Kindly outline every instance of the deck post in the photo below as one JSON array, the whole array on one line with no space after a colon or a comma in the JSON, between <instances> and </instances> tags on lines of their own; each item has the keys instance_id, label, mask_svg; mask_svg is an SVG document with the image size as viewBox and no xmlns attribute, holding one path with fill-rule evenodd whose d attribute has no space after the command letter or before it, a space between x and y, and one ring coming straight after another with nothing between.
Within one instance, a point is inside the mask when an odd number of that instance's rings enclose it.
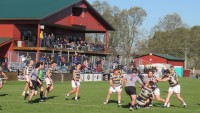
<instances>
[{"instance_id":1,"label":"deck post","mask_svg":"<svg viewBox=\"0 0 200 113\"><path fill-rule=\"evenodd\" d=\"M39 51L40 47L40 32L41 32L40 28L40 24L38 24L38 27L37 32L38 30L37 37L37 49L36 58L36 62L40 61L39 60L39 56L40 50Z\"/></svg>"},{"instance_id":2,"label":"deck post","mask_svg":"<svg viewBox=\"0 0 200 113\"><path fill-rule=\"evenodd\" d=\"M104 41L104 52L108 52L108 31L105 32Z\"/></svg>"}]
</instances>

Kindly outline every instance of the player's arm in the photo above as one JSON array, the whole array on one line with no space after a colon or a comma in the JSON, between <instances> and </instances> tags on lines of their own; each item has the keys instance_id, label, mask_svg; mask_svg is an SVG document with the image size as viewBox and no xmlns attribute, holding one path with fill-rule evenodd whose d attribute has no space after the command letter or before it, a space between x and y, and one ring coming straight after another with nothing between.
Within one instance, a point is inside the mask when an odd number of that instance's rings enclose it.
<instances>
[{"instance_id":1,"label":"player's arm","mask_svg":"<svg viewBox=\"0 0 200 113\"><path fill-rule=\"evenodd\" d=\"M73 71L73 78L76 84L76 74L74 69Z\"/></svg>"},{"instance_id":2,"label":"player's arm","mask_svg":"<svg viewBox=\"0 0 200 113\"><path fill-rule=\"evenodd\" d=\"M144 84L141 79L137 76L137 78L136 78L139 83L140 83L141 87L144 87Z\"/></svg>"},{"instance_id":3,"label":"player's arm","mask_svg":"<svg viewBox=\"0 0 200 113\"><path fill-rule=\"evenodd\" d=\"M125 77L123 75L121 83L121 87L122 89L125 81Z\"/></svg>"},{"instance_id":4,"label":"player's arm","mask_svg":"<svg viewBox=\"0 0 200 113\"><path fill-rule=\"evenodd\" d=\"M23 71L23 76L25 80L26 78L26 66Z\"/></svg>"},{"instance_id":5,"label":"player's arm","mask_svg":"<svg viewBox=\"0 0 200 113\"><path fill-rule=\"evenodd\" d=\"M115 88L115 86L114 86L112 78L111 78L109 82L111 87Z\"/></svg>"},{"instance_id":6,"label":"player's arm","mask_svg":"<svg viewBox=\"0 0 200 113\"><path fill-rule=\"evenodd\" d=\"M165 82L171 79L169 78L162 78L164 79L159 78L159 79L156 80L160 82Z\"/></svg>"},{"instance_id":7,"label":"player's arm","mask_svg":"<svg viewBox=\"0 0 200 113\"><path fill-rule=\"evenodd\" d=\"M175 72L176 81L178 82L179 78L178 80L178 76Z\"/></svg>"},{"instance_id":8,"label":"player's arm","mask_svg":"<svg viewBox=\"0 0 200 113\"><path fill-rule=\"evenodd\" d=\"M42 84L42 83L38 78L37 80L40 85Z\"/></svg>"},{"instance_id":9,"label":"player's arm","mask_svg":"<svg viewBox=\"0 0 200 113\"><path fill-rule=\"evenodd\" d=\"M50 70L49 68L46 74L46 75L49 79L51 75L50 74Z\"/></svg>"}]
</instances>

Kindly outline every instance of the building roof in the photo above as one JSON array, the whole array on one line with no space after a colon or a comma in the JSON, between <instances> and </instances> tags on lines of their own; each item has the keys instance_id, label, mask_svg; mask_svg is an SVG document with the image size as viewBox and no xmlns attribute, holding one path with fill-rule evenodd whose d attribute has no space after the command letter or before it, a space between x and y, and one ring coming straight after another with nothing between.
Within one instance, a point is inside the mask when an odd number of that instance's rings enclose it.
<instances>
[{"instance_id":1,"label":"building roof","mask_svg":"<svg viewBox=\"0 0 200 113\"><path fill-rule=\"evenodd\" d=\"M151 54L159 57L164 58L168 60L179 61L184 61L184 59L179 58L166 54L161 54L153 53ZM135 57L138 58L144 56L146 56L150 54L146 54L141 56Z\"/></svg>"},{"instance_id":2,"label":"building roof","mask_svg":"<svg viewBox=\"0 0 200 113\"><path fill-rule=\"evenodd\" d=\"M6 38L0 37L0 47L1 47L6 44L12 41L12 38Z\"/></svg>"},{"instance_id":3,"label":"building roof","mask_svg":"<svg viewBox=\"0 0 200 113\"><path fill-rule=\"evenodd\" d=\"M94 16L96 16L108 30L115 30L113 26L108 22L92 7L87 0L0 0L0 20L42 20L67 8L73 5L82 1L88 6L88 10L89 9L93 12Z\"/></svg>"},{"instance_id":4,"label":"building roof","mask_svg":"<svg viewBox=\"0 0 200 113\"><path fill-rule=\"evenodd\" d=\"M170 60L183 61L185 60L180 58L179 58L166 54L159 54L153 53L154 55L160 57Z\"/></svg>"},{"instance_id":5,"label":"building roof","mask_svg":"<svg viewBox=\"0 0 200 113\"><path fill-rule=\"evenodd\" d=\"M17 19L23 19L40 20L63 9L72 5L82 0L0 0L0 19L5 19L7 20L12 19L10 20Z\"/></svg>"}]
</instances>

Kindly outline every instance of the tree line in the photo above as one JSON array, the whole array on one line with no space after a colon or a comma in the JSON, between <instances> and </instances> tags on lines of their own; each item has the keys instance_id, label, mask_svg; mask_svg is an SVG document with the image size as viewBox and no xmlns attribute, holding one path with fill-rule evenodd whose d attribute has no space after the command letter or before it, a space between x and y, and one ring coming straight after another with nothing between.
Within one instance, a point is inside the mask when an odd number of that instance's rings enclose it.
<instances>
[{"instance_id":1,"label":"tree line","mask_svg":"<svg viewBox=\"0 0 200 113\"><path fill-rule=\"evenodd\" d=\"M95 9L114 27L116 31L112 32L109 32L109 50L113 52L115 56L116 55L121 55L125 57L133 57L137 55L141 55L152 52L152 53L167 54L177 57L182 59L187 58L187 68L193 68L200 69L200 57L199 59L200 53L200 26L193 26L191 29L188 25L182 21L181 17L178 13L167 14L162 18L158 22L148 33L143 31L141 28L142 23L148 15L146 11L141 7L134 6L128 9L121 9L118 7L109 5L106 1L102 1L96 0L92 4Z\"/></svg>"}]
</instances>

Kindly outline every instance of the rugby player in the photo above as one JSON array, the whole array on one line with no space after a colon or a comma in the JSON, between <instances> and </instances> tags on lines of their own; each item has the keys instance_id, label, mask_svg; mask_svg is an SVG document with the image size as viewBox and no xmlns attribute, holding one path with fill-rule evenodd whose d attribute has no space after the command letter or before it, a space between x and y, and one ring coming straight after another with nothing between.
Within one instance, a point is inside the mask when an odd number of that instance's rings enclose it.
<instances>
[{"instance_id":1,"label":"rugby player","mask_svg":"<svg viewBox=\"0 0 200 113\"><path fill-rule=\"evenodd\" d=\"M38 83L41 84L43 84L39 81L38 76L40 68L40 62L39 62L37 63L36 64L35 69L33 69L31 73L29 75L29 83L28 81L29 85L29 86L32 91L30 95L28 103L32 104L33 102L32 101L32 97L37 95L37 91Z\"/></svg>"},{"instance_id":2,"label":"rugby player","mask_svg":"<svg viewBox=\"0 0 200 113\"><path fill-rule=\"evenodd\" d=\"M118 94L118 105L121 106L122 105L121 102L121 96L122 88L124 80L124 76L123 75L119 73L119 69L117 68L115 69L114 70L113 74L111 74L110 80L109 84L110 82L110 88L109 88L106 100L104 103L105 104L107 104L109 102L110 96L111 94L117 92Z\"/></svg>"},{"instance_id":3,"label":"rugby player","mask_svg":"<svg viewBox=\"0 0 200 113\"><path fill-rule=\"evenodd\" d=\"M137 106L148 108L149 108L150 103L151 105L151 101L153 98L153 92L154 82L153 81L149 81L149 82L143 89L142 87L141 93L137 96L136 103L137 101Z\"/></svg>"},{"instance_id":4,"label":"rugby player","mask_svg":"<svg viewBox=\"0 0 200 113\"><path fill-rule=\"evenodd\" d=\"M30 73L34 68L33 66L34 62L35 61L31 60L30 61L29 63L27 67L26 65L23 72L24 78L26 81L26 83L23 91L22 96L28 95L29 93L29 87L28 82L29 84L29 78L28 77Z\"/></svg>"},{"instance_id":5,"label":"rugby player","mask_svg":"<svg viewBox=\"0 0 200 113\"><path fill-rule=\"evenodd\" d=\"M46 100L47 98L48 93L52 91L54 89L53 85L53 81L52 78L51 78L54 72L54 70L56 66L56 62L54 61L52 61L49 68L48 69L46 73L46 79L45 77L46 85L46 90L44 99Z\"/></svg>"},{"instance_id":6,"label":"rugby player","mask_svg":"<svg viewBox=\"0 0 200 113\"><path fill-rule=\"evenodd\" d=\"M188 107L187 106L185 102L181 96L180 94L180 90L181 88L176 78L171 74L170 75L170 70L167 69L165 72L165 76L162 78L156 80L163 82L167 82L167 80L170 86L168 90L168 94L165 102L164 107L167 107L168 102L169 103L171 95L174 93L175 93L178 100L182 103L184 108Z\"/></svg>"},{"instance_id":7,"label":"rugby player","mask_svg":"<svg viewBox=\"0 0 200 113\"><path fill-rule=\"evenodd\" d=\"M45 101L44 98L44 90L42 76L43 78L43 71L45 67L45 63L43 62L41 62L40 65L40 69L38 74L38 78L40 82L40 85L38 81L38 86L40 89L40 102L44 102Z\"/></svg>"},{"instance_id":8,"label":"rugby player","mask_svg":"<svg viewBox=\"0 0 200 113\"><path fill-rule=\"evenodd\" d=\"M2 75L6 81L7 79L8 81L8 78L4 72L3 71L2 67L0 67L0 75ZM1 77L0 80L0 90L3 86L3 82Z\"/></svg>"},{"instance_id":9,"label":"rugby player","mask_svg":"<svg viewBox=\"0 0 200 113\"><path fill-rule=\"evenodd\" d=\"M80 73L81 75L81 64L79 63L76 64L76 68L77 69L73 70L72 80L71 81L72 90L68 93L66 95L66 99L68 99L68 98L71 94L75 93L75 101L78 101L78 97L80 88L80 81L79 81L81 78Z\"/></svg>"},{"instance_id":10,"label":"rugby player","mask_svg":"<svg viewBox=\"0 0 200 113\"><path fill-rule=\"evenodd\" d=\"M131 105L129 109L132 110L135 108L136 98L136 86L135 88L137 80L139 82L141 86L144 86L142 81L137 75L137 70L138 69L134 68L128 72L127 76L125 76L124 80L125 78L125 90L128 96L129 95L131 99Z\"/></svg>"},{"instance_id":11,"label":"rugby player","mask_svg":"<svg viewBox=\"0 0 200 113\"><path fill-rule=\"evenodd\" d=\"M160 90L156 83L157 82L156 78L153 74L153 72L154 71L150 70L149 69L148 76L145 76L143 79L143 81L146 87L150 81L153 81L155 83L152 88L153 88L153 95L154 99L155 99L160 102L165 103L165 100L164 99L160 97Z\"/></svg>"}]
</instances>

